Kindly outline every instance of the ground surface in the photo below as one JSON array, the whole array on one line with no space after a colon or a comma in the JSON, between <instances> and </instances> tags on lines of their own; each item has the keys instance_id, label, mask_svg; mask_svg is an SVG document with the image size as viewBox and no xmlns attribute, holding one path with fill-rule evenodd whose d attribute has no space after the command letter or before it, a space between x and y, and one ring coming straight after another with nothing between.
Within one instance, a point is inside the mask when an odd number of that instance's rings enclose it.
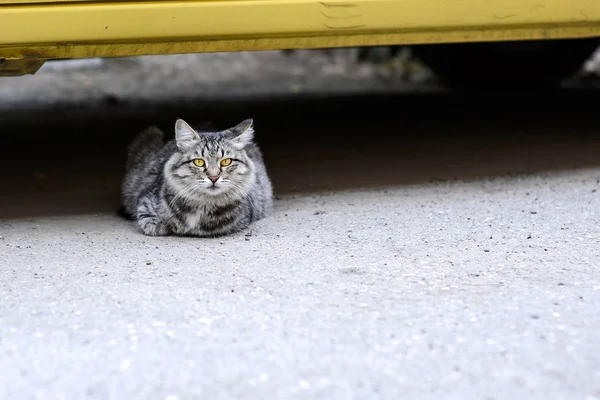
<instances>
[{"instance_id":1,"label":"ground surface","mask_svg":"<svg viewBox=\"0 0 600 400\"><path fill-rule=\"evenodd\" d=\"M267 53L264 60L280 60L268 73L209 82L210 65L187 67L176 59L149 62L141 76L113 75L101 67L53 67L37 76L0 81L2 104L0 147L0 389L1 399L281 399L600 399L600 135L599 92L581 89L539 94L459 95L424 86L411 93L398 78L376 69L364 69L349 87L343 72L334 79L303 64L294 77L280 55ZM153 122L168 130L177 116L194 121L210 119L220 127L253 116L277 194L275 212L246 232L221 239L148 238L116 215L125 146L137 130ZM88 97L69 85L87 78ZM248 93L234 91L236 81Z\"/></svg>"}]
</instances>

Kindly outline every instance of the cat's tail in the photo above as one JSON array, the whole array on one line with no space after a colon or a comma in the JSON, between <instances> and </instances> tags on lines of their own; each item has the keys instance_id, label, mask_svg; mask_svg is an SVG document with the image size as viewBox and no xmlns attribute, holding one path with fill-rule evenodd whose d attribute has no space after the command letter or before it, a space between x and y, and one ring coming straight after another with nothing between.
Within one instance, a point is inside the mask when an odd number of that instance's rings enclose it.
<instances>
[{"instance_id":1,"label":"cat's tail","mask_svg":"<svg viewBox=\"0 0 600 400\"><path fill-rule=\"evenodd\" d=\"M131 143L128 148L127 160L126 165L126 170L129 171L133 166L137 165L148 156L158 152L164 145L164 134L157 126L151 126L138 134Z\"/></svg>"}]
</instances>

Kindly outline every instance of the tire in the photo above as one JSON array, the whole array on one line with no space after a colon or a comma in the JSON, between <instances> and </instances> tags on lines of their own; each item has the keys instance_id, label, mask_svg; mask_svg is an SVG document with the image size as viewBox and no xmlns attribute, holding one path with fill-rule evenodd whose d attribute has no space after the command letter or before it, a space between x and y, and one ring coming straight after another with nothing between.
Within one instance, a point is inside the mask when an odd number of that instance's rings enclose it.
<instances>
[{"instance_id":1,"label":"tire","mask_svg":"<svg viewBox=\"0 0 600 400\"><path fill-rule=\"evenodd\" d=\"M459 87L483 88L487 87L496 88L552 87L557 86L565 79L577 72L598 47L599 39L548 40L515 42L465 43L456 44L422 45L412 47L413 54L431 69L442 82L450 86Z\"/></svg>"}]
</instances>

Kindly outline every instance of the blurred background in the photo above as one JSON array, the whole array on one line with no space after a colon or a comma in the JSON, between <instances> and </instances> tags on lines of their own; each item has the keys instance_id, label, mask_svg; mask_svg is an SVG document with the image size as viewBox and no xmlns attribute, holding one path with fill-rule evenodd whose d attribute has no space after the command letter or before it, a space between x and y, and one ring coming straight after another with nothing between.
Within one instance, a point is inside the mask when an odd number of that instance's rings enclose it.
<instances>
[{"instance_id":1,"label":"blurred background","mask_svg":"<svg viewBox=\"0 0 600 400\"><path fill-rule=\"evenodd\" d=\"M502 89L513 81L515 89L529 89L529 83L544 79L548 74L559 83L552 73L562 54L556 53L555 62L540 60L534 63L514 62L509 69L499 63L490 63L485 52L471 51L468 57L459 58L455 47L447 47L451 55L436 53L432 59L430 50L436 46L416 46L416 50L410 47L378 47L227 53L215 53L49 61L34 75L0 79L0 110L9 111L0 113L1 120L14 119L20 112L43 111L59 109L69 112L77 112L86 109L97 112L105 108L123 111L129 107L164 103L185 105L232 99L283 97L289 98L335 96L355 94L392 94L412 92L437 92L446 90L445 84L462 89ZM600 52L596 52L583 64L581 54L569 63L582 66L573 74L569 74L560 86L572 89L592 89L600 84ZM464 73L452 72L448 80L441 79L423 61L428 60L444 74L449 70L438 62L452 60ZM581 46L576 41L571 43L574 47ZM494 43L490 46L500 46L508 44ZM144 112L143 107L135 112ZM545 45L551 42L538 42Z\"/></svg>"},{"instance_id":2,"label":"blurred background","mask_svg":"<svg viewBox=\"0 0 600 400\"><path fill-rule=\"evenodd\" d=\"M596 133L600 117L596 111L600 93L600 56L596 53L560 83L544 86L539 84L548 74L555 80L551 66L541 68L539 60L532 64L540 71L532 72L531 65L507 70L501 63L491 64L483 53L480 63L459 59L463 68L447 83L415 56L415 47L370 47L362 48L197 54L49 61L34 75L0 79L0 166L12 173L2 175L2 217L111 210L119 205L119 187L127 144L138 131L153 123L169 133L176 118L223 128L247 118L255 118L257 139L265 151L277 193L388 186L448 179L470 179L508 174L573 168L574 164L599 164ZM356 179L352 167L358 153L366 161L377 160L363 179ZM23 157L44 159L44 163L21 163ZM306 177L306 172L320 174L319 180ZM577 149L565 153L567 142Z\"/></svg>"}]
</instances>

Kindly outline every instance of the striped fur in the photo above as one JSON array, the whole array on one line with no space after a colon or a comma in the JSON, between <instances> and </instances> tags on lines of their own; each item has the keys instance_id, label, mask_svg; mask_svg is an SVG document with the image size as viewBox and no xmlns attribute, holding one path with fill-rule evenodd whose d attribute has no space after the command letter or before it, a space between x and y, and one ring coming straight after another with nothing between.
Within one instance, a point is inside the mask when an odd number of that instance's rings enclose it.
<instances>
[{"instance_id":1,"label":"striped fur","mask_svg":"<svg viewBox=\"0 0 600 400\"><path fill-rule=\"evenodd\" d=\"M151 127L140 133L130 145L122 189L123 210L135 219L137 225L144 234L152 236L178 235L187 236L220 236L243 230L251 223L266 216L272 208L272 189L260 151L253 140L253 120L248 120L228 130L217 132L197 132L182 120L178 120L175 127L176 138L165 144L162 131L155 127ZM206 164L202 167L194 166L193 159L202 159ZM220 161L226 158L234 160L227 166L221 166Z\"/></svg>"}]
</instances>

